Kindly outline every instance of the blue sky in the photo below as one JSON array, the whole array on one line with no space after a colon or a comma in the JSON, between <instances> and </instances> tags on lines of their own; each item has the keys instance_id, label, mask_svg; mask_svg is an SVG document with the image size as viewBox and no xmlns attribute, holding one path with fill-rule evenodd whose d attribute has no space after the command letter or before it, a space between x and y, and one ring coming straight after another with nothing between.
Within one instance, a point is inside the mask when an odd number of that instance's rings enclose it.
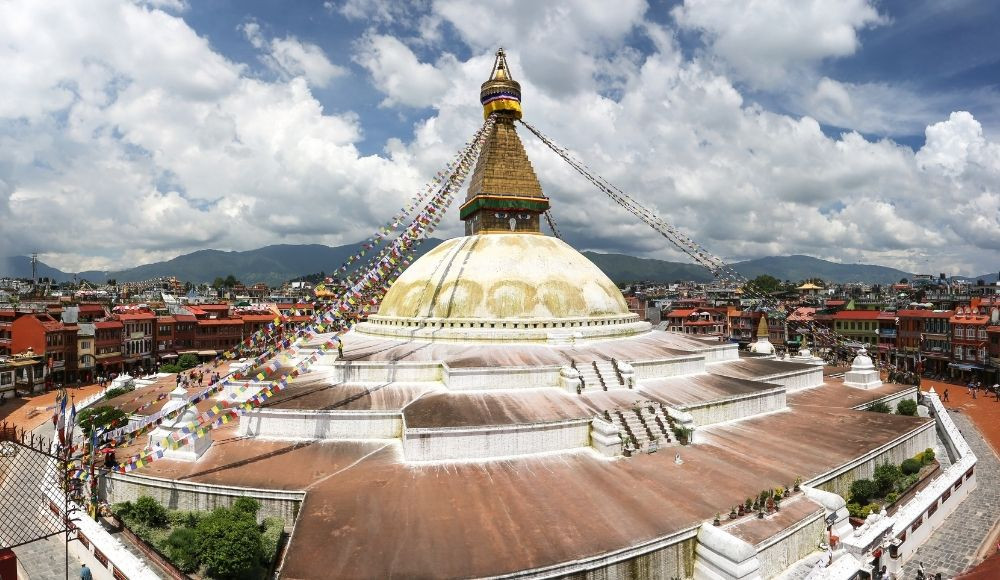
<instances>
[{"instance_id":1,"label":"blue sky","mask_svg":"<svg viewBox=\"0 0 1000 580\"><path fill-rule=\"evenodd\" d=\"M1000 6L985 1L715 0L576 2L421 0L405 3L382 0L278 1L94 0L86 5L22 0L0 5L0 64L6 70L0 88L0 193L0 248L6 255L39 251L45 261L65 270L120 268L205 248L248 249L272 243L350 243L362 238L439 169L480 123L476 96L497 45L504 44L524 93L525 117L711 250L732 260L796 252L838 261L880 263L907 270L975 274L994 270L1000 256L1000 147L997 143ZM527 135L522 135L564 236L580 249L684 259L596 193ZM439 235L461 234L456 215Z\"/></svg>"}]
</instances>

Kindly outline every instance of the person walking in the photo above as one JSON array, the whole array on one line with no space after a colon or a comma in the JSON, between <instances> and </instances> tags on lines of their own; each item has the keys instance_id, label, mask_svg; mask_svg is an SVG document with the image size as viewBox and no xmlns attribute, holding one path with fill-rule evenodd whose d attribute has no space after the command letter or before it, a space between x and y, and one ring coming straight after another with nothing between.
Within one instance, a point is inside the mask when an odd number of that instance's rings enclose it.
<instances>
[{"instance_id":1,"label":"person walking","mask_svg":"<svg viewBox=\"0 0 1000 580\"><path fill-rule=\"evenodd\" d=\"M83 564L80 571L80 580L92 580L92 574L90 570L85 563Z\"/></svg>"},{"instance_id":2,"label":"person walking","mask_svg":"<svg viewBox=\"0 0 1000 580\"><path fill-rule=\"evenodd\" d=\"M949 392L947 388L945 388L943 392L943 400L944 402L948 402L949 400Z\"/></svg>"}]
</instances>

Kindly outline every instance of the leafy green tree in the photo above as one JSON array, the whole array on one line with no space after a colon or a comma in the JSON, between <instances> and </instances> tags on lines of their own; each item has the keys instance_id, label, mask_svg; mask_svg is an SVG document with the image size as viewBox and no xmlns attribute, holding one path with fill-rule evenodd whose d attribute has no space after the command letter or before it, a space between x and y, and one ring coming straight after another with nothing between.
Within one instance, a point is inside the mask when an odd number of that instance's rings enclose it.
<instances>
[{"instance_id":1,"label":"leafy green tree","mask_svg":"<svg viewBox=\"0 0 1000 580\"><path fill-rule=\"evenodd\" d=\"M240 578L249 573L257 567L263 555L263 544L262 533L254 518L241 510L218 508L199 522L197 528L198 540L201 547L200 560L209 576L223 580Z\"/></svg>"},{"instance_id":2,"label":"leafy green tree","mask_svg":"<svg viewBox=\"0 0 1000 580\"><path fill-rule=\"evenodd\" d=\"M149 496L142 496L137 499L131 512L131 519L141 524L144 524L152 528L162 528L168 526L169 518L167 509L153 498Z\"/></svg>"},{"instance_id":3,"label":"leafy green tree","mask_svg":"<svg viewBox=\"0 0 1000 580\"><path fill-rule=\"evenodd\" d=\"M216 277L213 282L212 281L211 287L217 289L221 288L225 286L225 280L221 277Z\"/></svg>"},{"instance_id":4,"label":"leafy green tree","mask_svg":"<svg viewBox=\"0 0 1000 580\"><path fill-rule=\"evenodd\" d=\"M781 285L781 281L773 276L765 274L762 274L750 281L750 285L758 290L769 293L779 289Z\"/></svg>"},{"instance_id":5,"label":"leafy green tree","mask_svg":"<svg viewBox=\"0 0 1000 580\"><path fill-rule=\"evenodd\" d=\"M866 479L858 479L851 484L850 489L850 500L852 503L867 504L869 500L875 498L878 494L878 490L876 485L873 481Z\"/></svg>"},{"instance_id":6,"label":"leafy green tree","mask_svg":"<svg viewBox=\"0 0 1000 580\"><path fill-rule=\"evenodd\" d=\"M913 416L917 416L917 404L914 400L910 399L902 399L897 405L896 412L900 415Z\"/></svg>"},{"instance_id":7,"label":"leafy green tree","mask_svg":"<svg viewBox=\"0 0 1000 580\"><path fill-rule=\"evenodd\" d=\"M243 496L236 499L233 504L231 509L239 514L248 516L256 521L256 516L260 507L260 503L256 500L249 497Z\"/></svg>"},{"instance_id":8,"label":"leafy green tree","mask_svg":"<svg viewBox=\"0 0 1000 580\"><path fill-rule=\"evenodd\" d=\"M188 527L178 527L173 530L165 542L165 548L166 554L172 563L185 573L191 573L196 571L200 564L199 552L200 548L199 536L196 530Z\"/></svg>"},{"instance_id":9,"label":"leafy green tree","mask_svg":"<svg viewBox=\"0 0 1000 580\"><path fill-rule=\"evenodd\" d=\"M224 281L225 287L230 288L240 283L232 274L228 274Z\"/></svg>"},{"instance_id":10,"label":"leafy green tree","mask_svg":"<svg viewBox=\"0 0 1000 580\"><path fill-rule=\"evenodd\" d=\"M891 492L894 488L896 481L902 478L902 472L896 465L889 463L883 463L875 468L873 476L873 480L878 490L878 495L883 496Z\"/></svg>"},{"instance_id":11,"label":"leafy green tree","mask_svg":"<svg viewBox=\"0 0 1000 580\"><path fill-rule=\"evenodd\" d=\"M180 356L178 360L177 364L181 369L186 370L195 367L200 363L197 356L189 353Z\"/></svg>"},{"instance_id":12,"label":"leafy green tree","mask_svg":"<svg viewBox=\"0 0 1000 580\"><path fill-rule=\"evenodd\" d=\"M102 430L111 426L115 426L124 425L127 420L127 415L124 411L108 406L97 406L84 409L77 413L77 423L81 428L86 436L89 437L93 429Z\"/></svg>"}]
</instances>

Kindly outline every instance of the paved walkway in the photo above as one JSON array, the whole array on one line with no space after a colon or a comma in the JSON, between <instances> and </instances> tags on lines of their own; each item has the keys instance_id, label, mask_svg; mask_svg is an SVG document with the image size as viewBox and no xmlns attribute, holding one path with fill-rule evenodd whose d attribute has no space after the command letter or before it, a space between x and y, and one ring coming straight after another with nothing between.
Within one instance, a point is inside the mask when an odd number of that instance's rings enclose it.
<instances>
[{"instance_id":1,"label":"paved walkway","mask_svg":"<svg viewBox=\"0 0 1000 580\"><path fill-rule=\"evenodd\" d=\"M981 545L1000 518L1000 461L967 416L962 413L951 412L950 415L978 458L976 469L977 488L958 507L918 550L903 569L903 579L915 579L918 562L923 562L925 572L930 577L940 571L943 578L951 578L975 564L977 553Z\"/></svg>"}]
</instances>

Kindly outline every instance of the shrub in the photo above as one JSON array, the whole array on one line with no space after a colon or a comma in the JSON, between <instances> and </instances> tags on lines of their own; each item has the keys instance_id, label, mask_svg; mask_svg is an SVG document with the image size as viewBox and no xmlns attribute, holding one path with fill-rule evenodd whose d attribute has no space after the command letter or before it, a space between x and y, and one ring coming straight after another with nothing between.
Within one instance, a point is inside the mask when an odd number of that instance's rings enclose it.
<instances>
[{"instance_id":1,"label":"shrub","mask_svg":"<svg viewBox=\"0 0 1000 580\"><path fill-rule=\"evenodd\" d=\"M886 502L887 504L891 504L895 503L898 499L899 498L899 494L895 492L889 492L885 497Z\"/></svg>"},{"instance_id":2,"label":"shrub","mask_svg":"<svg viewBox=\"0 0 1000 580\"><path fill-rule=\"evenodd\" d=\"M928 464L934 461L935 457L935 451L931 448L927 448L922 454L922 461L924 464Z\"/></svg>"},{"instance_id":3,"label":"shrub","mask_svg":"<svg viewBox=\"0 0 1000 580\"><path fill-rule=\"evenodd\" d=\"M883 496L892 491L897 480L901 478L903 474L897 466L890 463L884 463L877 466L874 471L873 480L877 489L878 495Z\"/></svg>"},{"instance_id":4,"label":"shrub","mask_svg":"<svg viewBox=\"0 0 1000 580\"><path fill-rule=\"evenodd\" d=\"M138 523L143 524L152 528L163 528L167 526L169 522L169 518L167 510L153 498L148 496L141 496L134 504L131 514L131 519Z\"/></svg>"},{"instance_id":5,"label":"shrub","mask_svg":"<svg viewBox=\"0 0 1000 580\"><path fill-rule=\"evenodd\" d=\"M161 364L159 368L159 372L168 373L180 373L183 369L179 365L173 364Z\"/></svg>"},{"instance_id":6,"label":"shrub","mask_svg":"<svg viewBox=\"0 0 1000 580\"><path fill-rule=\"evenodd\" d=\"M220 579L240 578L256 568L263 555L263 541L260 527L244 513L224 508L218 508L201 520L197 526L198 540L201 547L200 560L209 576Z\"/></svg>"},{"instance_id":7,"label":"shrub","mask_svg":"<svg viewBox=\"0 0 1000 580\"><path fill-rule=\"evenodd\" d=\"M250 519L256 521L256 516L261 504L253 498L242 496L235 500L231 508L234 513L249 516Z\"/></svg>"},{"instance_id":8,"label":"shrub","mask_svg":"<svg viewBox=\"0 0 1000 580\"><path fill-rule=\"evenodd\" d=\"M104 396L105 400L109 400L124 394L131 392L135 390L134 386L129 385L127 386L117 387L107 390Z\"/></svg>"},{"instance_id":9,"label":"shrub","mask_svg":"<svg viewBox=\"0 0 1000 580\"><path fill-rule=\"evenodd\" d=\"M904 492L910 488L919 481L919 473L913 473L915 474L905 475L896 483L895 490L900 493Z\"/></svg>"},{"instance_id":10,"label":"shrub","mask_svg":"<svg viewBox=\"0 0 1000 580\"><path fill-rule=\"evenodd\" d=\"M265 519L263 523L264 529L262 536L262 546L263 550L262 559L264 564L268 565L272 562L276 555L284 532L284 522L281 518L275 517L270 517Z\"/></svg>"},{"instance_id":11,"label":"shrub","mask_svg":"<svg viewBox=\"0 0 1000 580\"><path fill-rule=\"evenodd\" d=\"M194 511L170 510L168 516L170 525L173 527L182 527L195 528L202 517L202 513Z\"/></svg>"},{"instance_id":12,"label":"shrub","mask_svg":"<svg viewBox=\"0 0 1000 580\"><path fill-rule=\"evenodd\" d=\"M871 504L863 505L859 503L853 502L847 505L849 513L852 517L861 518L865 518L874 511L877 512L881 507L877 504Z\"/></svg>"},{"instance_id":13,"label":"shrub","mask_svg":"<svg viewBox=\"0 0 1000 580\"><path fill-rule=\"evenodd\" d=\"M917 474L921 468L921 463L915 459L910 458L903 461L901 465L901 469L904 474L909 475Z\"/></svg>"},{"instance_id":14,"label":"shrub","mask_svg":"<svg viewBox=\"0 0 1000 580\"><path fill-rule=\"evenodd\" d=\"M860 479L853 482L850 487L850 500L855 503L862 504L867 504L869 500L877 496L878 492L877 486L873 481L866 479Z\"/></svg>"},{"instance_id":15,"label":"shrub","mask_svg":"<svg viewBox=\"0 0 1000 580\"><path fill-rule=\"evenodd\" d=\"M164 551L172 563L185 573L191 573L196 571L200 564L199 552L200 548L198 533L193 529L186 527L177 527L169 536L164 543Z\"/></svg>"},{"instance_id":16,"label":"shrub","mask_svg":"<svg viewBox=\"0 0 1000 580\"><path fill-rule=\"evenodd\" d=\"M177 366L178 366L183 370L189 369L198 366L199 360L197 356L193 354L185 354L180 356L177 362Z\"/></svg>"},{"instance_id":17,"label":"shrub","mask_svg":"<svg viewBox=\"0 0 1000 580\"><path fill-rule=\"evenodd\" d=\"M891 413L891 409L888 404L883 401L880 401L873 404L867 408L868 411L877 413L881 413L886 414Z\"/></svg>"},{"instance_id":18,"label":"shrub","mask_svg":"<svg viewBox=\"0 0 1000 580\"><path fill-rule=\"evenodd\" d=\"M127 414L119 409L116 409L110 406L87 407L77 414L77 423L82 429L85 435L89 438L91 431L96 428L102 430L113 425L123 425L127 420Z\"/></svg>"},{"instance_id":19,"label":"shrub","mask_svg":"<svg viewBox=\"0 0 1000 580\"><path fill-rule=\"evenodd\" d=\"M913 416L917 416L917 403L911 399L903 399L897 404L896 411L898 415Z\"/></svg>"}]
</instances>

